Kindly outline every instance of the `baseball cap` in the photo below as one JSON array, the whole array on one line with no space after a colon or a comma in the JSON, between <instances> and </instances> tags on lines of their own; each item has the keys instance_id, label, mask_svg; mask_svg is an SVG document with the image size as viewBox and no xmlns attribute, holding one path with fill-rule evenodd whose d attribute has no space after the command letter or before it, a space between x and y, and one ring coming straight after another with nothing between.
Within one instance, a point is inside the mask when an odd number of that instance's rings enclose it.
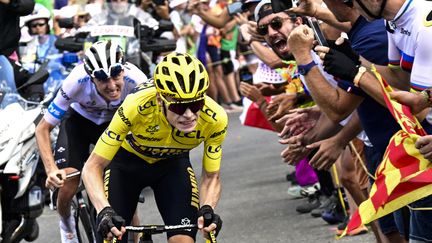
<instances>
[{"instance_id":1,"label":"baseball cap","mask_svg":"<svg viewBox=\"0 0 432 243\"><path fill-rule=\"evenodd\" d=\"M262 0L247 0L243 1L243 3L242 8L241 6L242 11L246 11L249 6L255 3L258 3Z\"/></svg>"},{"instance_id":2,"label":"baseball cap","mask_svg":"<svg viewBox=\"0 0 432 243\"><path fill-rule=\"evenodd\" d=\"M188 1L186 0L172 0L170 1L169 2L169 6L170 8L174 8L181 4L185 3Z\"/></svg>"},{"instance_id":3,"label":"baseball cap","mask_svg":"<svg viewBox=\"0 0 432 243\"><path fill-rule=\"evenodd\" d=\"M271 0L263 0L259 2L255 9L254 13L255 21L258 23L260 19L261 19L264 17L273 13L271 6ZM265 5L270 5L270 7L264 8Z\"/></svg>"}]
</instances>

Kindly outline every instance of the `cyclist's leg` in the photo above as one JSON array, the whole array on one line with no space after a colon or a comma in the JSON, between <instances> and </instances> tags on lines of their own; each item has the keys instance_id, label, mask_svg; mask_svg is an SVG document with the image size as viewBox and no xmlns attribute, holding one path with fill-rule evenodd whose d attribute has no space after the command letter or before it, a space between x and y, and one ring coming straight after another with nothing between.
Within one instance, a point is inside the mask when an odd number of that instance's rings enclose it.
<instances>
[{"instance_id":1,"label":"cyclist's leg","mask_svg":"<svg viewBox=\"0 0 432 243\"><path fill-rule=\"evenodd\" d=\"M114 211L124 219L126 225L130 225L134 214L136 210L139 197L141 191L147 184L147 180L151 175L150 171L149 164L140 158L122 148L120 148L108 168L105 172L104 181L104 186L107 190L105 192L109 202ZM126 233L122 238L122 242L127 242L128 238ZM97 242L101 242L99 238Z\"/></svg>"},{"instance_id":2,"label":"cyclist's leg","mask_svg":"<svg viewBox=\"0 0 432 243\"><path fill-rule=\"evenodd\" d=\"M182 158L177 158L166 161L162 161L158 164L161 176L159 177L157 182L152 185L154 192L157 205L165 224L170 225L195 224L197 223L197 213L199 206L199 202L198 185L196 181L194 172L187 156ZM179 242L194 242L195 240L197 230L193 230L189 231L173 232L167 234L170 243Z\"/></svg>"}]
</instances>

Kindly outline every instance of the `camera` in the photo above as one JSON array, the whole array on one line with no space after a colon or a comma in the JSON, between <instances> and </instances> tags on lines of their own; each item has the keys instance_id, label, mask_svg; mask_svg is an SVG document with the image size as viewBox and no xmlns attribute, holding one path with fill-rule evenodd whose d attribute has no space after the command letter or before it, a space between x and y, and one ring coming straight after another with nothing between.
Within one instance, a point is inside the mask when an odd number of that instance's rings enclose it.
<instances>
[{"instance_id":1,"label":"camera","mask_svg":"<svg viewBox=\"0 0 432 243\"><path fill-rule=\"evenodd\" d=\"M146 52L165 52L174 51L176 48L176 40L170 40L158 37L164 32L167 31L172 31L174 27L171 21L164 20L160 20L159 25L157 29L152 28L145 25L141 25L138 21L134 23L135 29L135 35L140 41L140 45L141 51Z\"/></svg>"},{"instance_id":2,"label":"camera","mask_svg":"<svg viewBox=\"0 0 432 243\"><path fill-rule=\"evenodd\" d=\"M253 83L253 74L249 71L248 66L244 66L239 69L239 73L240 81L243 82L247 83L252 85Z\"/></svg>"},{"instance_id":3,"label":"camera","mask_svg":"<svg viewBox=\"0 0 432 243\"><path fill-rule=\"evenodd\" d=\"M73 18L61 18L57 20L60 28L63 28L70 29L74 27L74 22Z\"/></svg>"}]
</instances>

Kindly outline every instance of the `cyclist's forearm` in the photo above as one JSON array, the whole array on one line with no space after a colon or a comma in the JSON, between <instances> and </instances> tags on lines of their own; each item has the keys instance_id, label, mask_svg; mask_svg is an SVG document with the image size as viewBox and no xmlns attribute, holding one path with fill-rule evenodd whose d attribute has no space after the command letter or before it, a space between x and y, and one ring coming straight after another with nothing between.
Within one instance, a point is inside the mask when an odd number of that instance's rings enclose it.
<instances>
[{"instance_id":1,"label":"cyclist's forearm","mask_svg":"<svg viewBox=\"0 0 432 243\"><path fill-rule=\"evenodd\" d=\"M45 170L47 174L51 171L56 170L58 169L56 165L55 164L54 157L52 151L51 144L50 131L52 130L53 126L51 125L43 119L42 119L36 128L35 134L39 151Z\"/></svg>"},{"instance_id":2,"label":"cyclist's forearm","mask_svg":"<svg viewBox=\"0 0 432 243\"><path fill-rule=\"evenodd\" d=\"M98 214L104 207L109 206L109 202L105 196L103 182L103 172L105 168L110 162L102 157L94 153L92 153L87 161L84 166L82 173L82 178L86 188L86 190Z\"/></svg>"},{"instance_id":3,"label":"cyclist's forearm","mask_svg":"<svg viewBox=\"0 0 432 243\"><path fill-rule=\"evenodd\" d=\"M221 191L221 186L219 174L219 171L211 173L203 171L203 173L200 186L200 205L209 205L213 208L215 208L219 200Z\"/></svg>"}]
</instances>

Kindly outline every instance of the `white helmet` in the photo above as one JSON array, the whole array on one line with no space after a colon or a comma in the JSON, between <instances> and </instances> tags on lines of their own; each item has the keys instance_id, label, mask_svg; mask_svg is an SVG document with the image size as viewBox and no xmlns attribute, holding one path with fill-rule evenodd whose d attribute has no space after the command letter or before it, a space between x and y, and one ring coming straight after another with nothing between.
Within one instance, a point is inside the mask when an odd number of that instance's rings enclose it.
<instances>
[{"instance_id":1,"label":"white helmet","mask_svg":"<svg viewBox=\"0 0 432 243\"><path fill-rule=\"evenodd\" d=\"M115 42L110 41L99 41L95 43L89 48L86 50L84 60L84 67L86 71L92 78L96 78L102 80L109 78L107 77L117 76L122 69L123 71L124 57L124 53L120 46Z\"/></svg>"},{"instance_id":2,"label":"white helmet","mask_svg":"<svg viewBox=\"0 0 432 243\"><path fill-rule=\"evenodd\" d=\"M42 4L36 3L32 13L29 15L23 17L23 21L25 25L28 25L29 23L30 22L37 19L45 19L48 21L51 17L50 11L45 7Z\"/></svg>"}]
</instances>

